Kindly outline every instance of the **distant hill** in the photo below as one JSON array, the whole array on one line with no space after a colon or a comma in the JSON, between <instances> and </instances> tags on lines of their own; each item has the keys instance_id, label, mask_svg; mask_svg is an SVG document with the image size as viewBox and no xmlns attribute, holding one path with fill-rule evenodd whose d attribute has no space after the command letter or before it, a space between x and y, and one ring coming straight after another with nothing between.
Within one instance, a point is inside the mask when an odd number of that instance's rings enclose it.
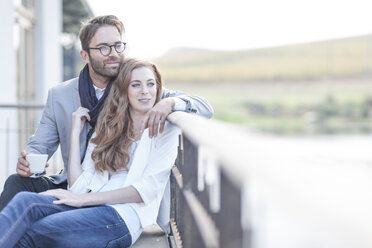
<instances>
[{"instance_id":1,"label":"distant hill","mask_svg":"<svg viewBox=\"0 0 372 248\"><path fill-rule=\"evenodd\" d=\"M292 45L268 48L236 51L217 51L187 48L181 48L169 51L169 52L155 61L159 66L162 73L167 81L207 82L226 81L256 81L293 80L314 79L326 77L349 77L372 76L372 34L362 36Z\"/></svg>"}]
</instances>

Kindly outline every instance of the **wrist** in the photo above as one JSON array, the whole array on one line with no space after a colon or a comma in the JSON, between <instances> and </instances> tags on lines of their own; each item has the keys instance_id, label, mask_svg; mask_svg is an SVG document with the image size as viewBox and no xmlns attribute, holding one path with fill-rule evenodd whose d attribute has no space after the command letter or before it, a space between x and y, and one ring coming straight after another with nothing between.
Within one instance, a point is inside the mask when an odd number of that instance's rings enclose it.
<instances>
[{"instance_id":1,"label":"wrist","mask_svg":"<svg viewBox=\"0 0 372 248\"><path fill-rule=\"evenodd\" d=\"M71 137L77 137L75 136L79 137L80 135L80 130L75 128L74 127L71 131Z\"/></svg>"},{"instance_id":2,"label":"wrist","mask_svg":"<svg viewBox=\"0 0 372 248\"><path fill-rule=\"evenodd\" d=\"M97 192L95 193L87 193L83 194L83 198L82 203L83 201L83 206L89 206L100 205L104 204L102 200L104 198L100 197L99 197L96 195L101 193Z\"/></svg>"},{"instance_id":3,"label":"wrist","mask_svg":"<svg viewBox=\"0 0 372 248\"><path fill-rule=\"evenodd\" d=\"M91 197L92 193L86 193L80 196L82 196L81 200L82 198L82 206L89 206L93 205L92 202Z\"/></svg>"},{"instance_id":4,"label":"wrist","mask_svg":"<svg viewBox=\"0 0 372 248\"><path fill-rule=\"evenodd\" d=\"M175 106L176 101L175 101L174 97L170 97L168 98L164 98L167 100L167 104L169 107L171 111L173 111Z\"/></svg>"}]
</instances>

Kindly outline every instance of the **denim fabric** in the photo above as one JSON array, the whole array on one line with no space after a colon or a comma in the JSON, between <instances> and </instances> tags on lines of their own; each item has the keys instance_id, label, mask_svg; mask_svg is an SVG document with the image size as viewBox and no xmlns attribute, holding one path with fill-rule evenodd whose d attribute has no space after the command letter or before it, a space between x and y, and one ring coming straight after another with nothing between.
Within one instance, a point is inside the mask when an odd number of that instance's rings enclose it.
<instances>
[{"instance_id":1,"label":"denim fabric","mask_svg":"<svg viewBox=\"0 0 372 248\"><path fill-rule=\"evenodd\" d=\"M0 214L0 248L19 247L51 247L55 248L64 247L88 247L92 248L97 247L129 247L131 244L131 236L125 223L122 219L112 207L104 205L82 208L76 208L63 205L57 205L52 203L55 198L28 192L20 192L13 199L3 210Z\"/></svg>"},{"instance_id":2,"label":"denim fabric","mask_svg":"<svg viewBox=\"0 0 372 248\"><path fill-rule=\"evenodd\" d=\"M36 192L40 192L45 191L51 189L62 188L67 189L67 181L60 184L54 184L50 178L42 176L43 177L35 178L27 177L23 177L17 174L13 174L7 178L6 182L5 182L3 191L0 197L0 211L5 207L16 194L23 191Z\"/></svg>"}]
</instances>

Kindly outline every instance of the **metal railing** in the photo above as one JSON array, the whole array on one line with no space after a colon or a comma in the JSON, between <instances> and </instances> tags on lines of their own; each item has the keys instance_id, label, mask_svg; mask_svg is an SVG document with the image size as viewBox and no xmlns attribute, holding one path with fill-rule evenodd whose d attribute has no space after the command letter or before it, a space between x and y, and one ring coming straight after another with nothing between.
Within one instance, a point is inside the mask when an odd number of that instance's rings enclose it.
<instances>
[{"instance_id":1,"label":"metal railing","mask_svg":"<svg viewBox=\"0 0 372 248\"><path fill-rule=\"evenodd\" d=\"M2 146L0 150L0 158L2 166L0 172L1 172L0 181L0 190L7 176L15 172L16 162L20 153L26 144L29 138L35 131L41 116L44 104L22 103L20 104L0 104L0 146ZM54 173L58 171L61 166L60 164L62 160L58 151L49 161L50 167L46 170L50 173Z\"/></svg>"},{"instance_id":2,"label":"metal railing","mask_svg":"<svg viewBox=\"0 0 372 248\"><path fill-rule=\"evenodd\" d=\"M172 171L171 181L172 185L172 197L171 228L177 244L182 247L247 247L250 234L249 229L243 228L242 221L243 214L242 203L242 185L240 181L231 179L232 173L227 172L222 169L227 167L237 159L229 159L227 150L234 149L237 144L232 147L224 146L223 153L218 154L218 150L214 149L221 142L225 144L224 136L218 136L219 130L228 132L223 124L190 114L176 112L167 117L171 122L181 127L183 134L180 138L179 155ZM237 163L244 167L244 161ZM240 137L237 142L244 138Z\"/></svg>"},{"instance_id":3,"label":"metal railing","mask_svg":"<svg viewBox=\"0 0 372 248\"><path fill-rule=\"evenodd\" d=\"M249 132L236 127L190 114L175 111L167 119L181 128L183 134L180 140L179 155L171 174L172 192L171 228L177 247L207 247L282 248L315 247L339 248L344 247L372 248L372 216L369 211L372 207L372 158L370 151L372 136L360 136L356 137L344 136L337 137L323 136L312 138L286 138Z\"/></svg>"}]
</instances>

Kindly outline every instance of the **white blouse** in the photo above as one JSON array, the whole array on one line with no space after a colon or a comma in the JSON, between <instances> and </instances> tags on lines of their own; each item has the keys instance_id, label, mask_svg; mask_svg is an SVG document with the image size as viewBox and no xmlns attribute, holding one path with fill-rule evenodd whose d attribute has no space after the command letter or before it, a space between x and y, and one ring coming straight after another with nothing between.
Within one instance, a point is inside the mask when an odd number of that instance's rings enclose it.
<instances>
[{"instance_id":1,"label":"white blouse","mask_svg":"<svg viewBox=\"0 0 372 248\"><path fill-rule=\"evenodd\" d=\"M125 172L121 171L116 174L110 176L107 171L100 173L95 171L92 159L91 154L95 147L95 144L89 143L82 166L83 172L78 178L69 190L76 193L101 192L131 186L135 188L141 196L143 203L116 204L111 206L117 209L118 213L124 213L122 217L126 222L135 223L136 220L128 221L128 213L132 210L137 214L140 224L139 235L144 227L155 224L158 216L160 204L164 195L164 206L162 206L168 209L160 211L169 213L169 189L165 195L164 194L167 185L168 189L169 174L177 155L178 137L181 133L179 128L171 124L167 120L163 132L156 137L150 139L148 133L148 128L144 131L139 141L131 149L132 152L130 162L129 171ZM128 228L131 232L133 243L138 230L134 225ZM169 216L161 216L163 218L159 224L163 229L169 221ZM137 229L137 231L132 230Z\"/></svg>"}]
</instances>

